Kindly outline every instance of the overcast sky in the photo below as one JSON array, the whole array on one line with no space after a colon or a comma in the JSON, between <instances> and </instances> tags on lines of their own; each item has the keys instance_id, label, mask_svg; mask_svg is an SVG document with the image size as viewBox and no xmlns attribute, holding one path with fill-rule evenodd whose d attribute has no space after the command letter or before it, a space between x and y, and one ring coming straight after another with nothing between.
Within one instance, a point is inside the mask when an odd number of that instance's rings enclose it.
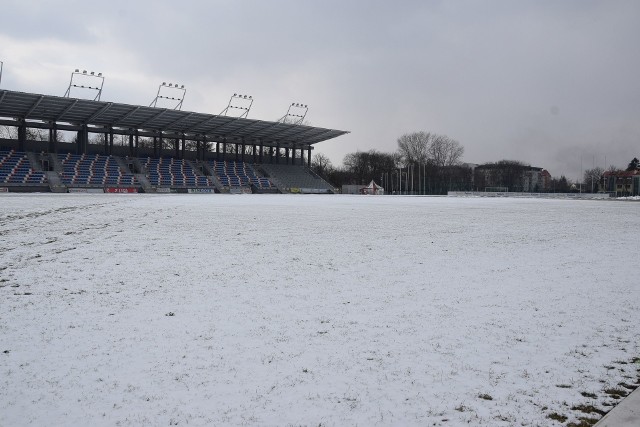
<instances>
[{"instance_id":1,"label":"overcast sky","mask_svg":"<svg viewBox=\"0 0 640 427\"><path fill-rule=\"evenodd\" d=\"M449 135L465 147L464 161L474 164L511 158L549 169L552 175L578 179L581 168L613 164L623 166L640 153L640 1L539 1L358 1L338 0L185 1L115 0L107 2L3 0L0 33L0 61L4 62L1 88L63 96L72 71L77 68L102 72L106 77L102 100L149 105L162 81L184 84L187 89L183 110L220 114L233 93L251 94L255 99L249 118L277 120L293 101L309 104L308 121L315 126L347 130L352 133L317 145L316 151L328 155L334 164L341 164L344 154L358 150L396 151L399 135L420 130ZM78 97L91 97L88 92L71 92Z\"/></svg>"}]
</instances>

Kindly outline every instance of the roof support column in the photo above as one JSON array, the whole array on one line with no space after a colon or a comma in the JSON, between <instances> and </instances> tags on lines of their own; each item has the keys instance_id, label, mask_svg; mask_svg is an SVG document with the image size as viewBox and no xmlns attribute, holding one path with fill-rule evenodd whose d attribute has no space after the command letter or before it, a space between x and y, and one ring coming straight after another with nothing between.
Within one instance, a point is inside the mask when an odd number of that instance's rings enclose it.
<instances>
[{"instance_id":1,"label":"roof support column","mask_svg":"<svg viewBox=\"0 0 640 427\"><path fill-rule=\"evenodd\" d=\"M307 165L310 169L311 166L312 154L312 148L313 147L309 146L308 151L308 160Z\"/></svg>"},{"instance_id":2,"label":"roof support column","mask_svg":"<svg viewBox=\"0 0 640 427\"><path fill-rule=\"evenodd\" d=\"M109 155L111 155L113 154L114 136L113 128L109 128Z\"/></svg>"},{"instance_id":3,"label":"roof support column","mask_svg":"<svg viewBox=\"0 0 640 427\"><path fill-rule=\"evenodd\" d=\"M135 134L135 143L134 156L137 157L139 152L139 133L138 129L136 129Z\"/></svg>"},{"instance_id":4,"label":"roof support column","mask_svg":"<svg viewBox=\"0 0 640 427\"><path fill-rule=\"evenodd\" d=\"M161 157L164 146L163 136L162 131L159 132L158 141L158 153L157 157Z\"/></svg>"},{"instance_id":5,"label":"roof support column","mask_svg":"<svg viewBox=\"0 0 640 427\"><path fill-rule=\"evenodd\" d=\"M18 151L25 151L26 135L26 123L23 119L19 121L18 130Z\"/></svg>"},{"instance_id":6,"label":"roof support column","mask_svg":"<svg viewBox=\"0 0 640 427\"><path fill-rule=\"evenodd\" d=\"M205 134L202 138L202 160L206 162L209 156L208 157L209 151L209 143L208 143L206 135Z\"/></svg>"},{"instance_id":7,"label":"roof support column","mask_svg":"<svg viewBox=\"0 0 640 427\"><path fill-rule=\"evenodd\" d=\"M226 161L227 153L227 145L226 138L224 138L223 141L223 153L222 160L225 161Z\"/></svg>"},{"instance_id":8,"label":"roof support column","mask_svg":"<svg viewBox=\"0 0 640 427\"><path fill-rule=\"evenodd\" d=\"M255 164L256 162L256 155L257 147L255 143L253 144L252 145L252 163Z\"/></svg>"},{"instance_id":9,"label":"roof support column","mask_svg":"<svg viewBox=\"0 0 640 427\"><path fill-rule=\"evenodd\" d=\"M49 130L49 152L52 153L57 153L57 125L55 122L51 123L51 127Z\"/></svg>"},{"instance_id":10,"label":"roof support column","mask_svg":"<svg viewBox=\"0 0 640 427\"><path fill-rule=\"evenodd\" d=\"M129 135L129 156L131 156L131 158L134 154L134 136L132 132Z\"/></svg>"},{"instance_id":11,"label":"roof support column","mask_svg":"<svg viewBox=\"0 0 640 427\"><path fill-rule=\"evenodd\" d=\"M88 142L88 129L87 125L82 125L80 130L78 131L77 138L76 154L86 154L87 150Z\"/></svg>"},{"instance_id":12,"label":"roof support column","mask_svg":"<svg viewBox=\"0 0 640 427\"><path fill-rule=\"evenodd\" d=\"M244 139L243 137L241 147L242 151L241 156L241 161L244 162L245 160L245 152L246 148Z\"/></svg>"},{"instance_id":13,"label":"roof support column","mask_svg":"<svg viewBox=\"0 0 640 427\"><path fill-rule=\"evenodd\" d=\"M263 156L264 146L262 141L261 140L259 147L259 162L262 163L263 163Z\"/></svg>"},{"instance_id":14,"label":"roof support column","mask_svg":"<svg viewBox=\"0 0 640 427\"><path fill-rule=\"evenodd\" d=\"M103 135L104 139L104 147L103 151L104 155L108 155L109 153L109 133L105 131Z\"/></svg>"},{"instance_id":15,"label":"roof support column","mask_svg":"<svg viewBox=\"0 0 640 427\"><path fill-rule=\"evenodd\" d=\"M179 148L179 138L176 138L174 141L174 146L175 156L173 157L179 158L180 151Z\"/></svg>"},{"instance_id":16,"label":"roof support column","mask_svg":"<svg viewBox=\"0 0 640 427\"><path fill-rule=\"evenodd\" d=\"M196 136L196 161L198 161L200 160L201 142L199 138L198 140Z\"/></svg>"},{"instance_id":17,"label":"roof support column","mask_svg":"<svg viewBox=\"0 0 640 427\"><path fill-rule=\"evenodd\" d=\"M158 140L157 136L154 135L153 140L153 156L157 158L158 156Z\"/></svg>"},{"instance_id":18,"label":"roof support column","mask_svg":"<svg viewBox=\"0 0 640 427\"><path fill-rule=\"evenodd\" d=\"M182 134L182 141L181 158L183 159L185 158L186 142L186 138L185 134Z\"/></svg>"},{"instance_id":19,"label":"roof support column","mask_svg":"<svg viewBox=\"0 0 640 427\"><path fill-rule=\"evenodd\" d=\"M280 150L280 145L278 142L276 145L276 150L275 163L278 164L279 164Z\"/></svg>"},{"instance_id":20,"label":"roof support column","mask_svg":"<svg viewBox=\"0 0 640 427\"><path fill-rule=\"evenodd\" d=\"M292 165L295 165L296 150L295 145L294 145L291 150L292 152L292 160L291 158Z\"/></svg>"}]
</instances>

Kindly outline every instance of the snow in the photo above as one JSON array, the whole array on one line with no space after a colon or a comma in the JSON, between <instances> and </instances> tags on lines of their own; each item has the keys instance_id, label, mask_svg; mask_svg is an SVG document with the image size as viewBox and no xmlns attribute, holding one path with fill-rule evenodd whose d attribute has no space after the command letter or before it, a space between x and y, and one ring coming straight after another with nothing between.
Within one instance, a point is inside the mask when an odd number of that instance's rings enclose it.
<instances>
[{"instance_id":1,"label":"snow","mask_svg":"<svg viewBox=\"0 0 640 427\"><path fill-rule=\"evenodd\" d=\"M0 425L468 425L561 425L546 417L555 412L574 420L585 414L569 410L573 405L590 404L605 410L613 402L603 390L636 380L636 366L625 363L640 355L640 288L637 274L640 204L611 201L349 196L247 195L6 195L0 196Z\"/></svg>"}]
</instances>

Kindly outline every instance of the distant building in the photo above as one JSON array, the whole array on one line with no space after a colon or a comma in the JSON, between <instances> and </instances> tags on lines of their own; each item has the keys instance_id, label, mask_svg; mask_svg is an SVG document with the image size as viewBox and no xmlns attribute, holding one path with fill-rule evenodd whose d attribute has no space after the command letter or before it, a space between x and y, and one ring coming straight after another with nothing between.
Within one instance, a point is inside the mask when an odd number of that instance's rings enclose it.
<instances>
[{"instance_id":1,"label":"distant building","mask_svg":"<svg viewBox=\"0 0 640 427\"><path fill-rule=\"evenodd\" d=\"M549 192L551 185L551 174L546 170L539 167L534 167L517 162L511 161L501 161L496 163L490 163L476 166L474 169L474 186L477 191L485 191L492 189L501 189L501 191L520 192Z\"/></svg>"},{"instance_id":2,"label":"distant building","mask_svg":"<svg viewBox=\"0 0 640 427\"><path fill-rule=\"evenodd\" d=\"M640 195L640 170L634 170L630 171L604 171L601 189L606 192L613 193L617 196L621 197L628 196L636 196Z\"/></svg>"}]
</instances>

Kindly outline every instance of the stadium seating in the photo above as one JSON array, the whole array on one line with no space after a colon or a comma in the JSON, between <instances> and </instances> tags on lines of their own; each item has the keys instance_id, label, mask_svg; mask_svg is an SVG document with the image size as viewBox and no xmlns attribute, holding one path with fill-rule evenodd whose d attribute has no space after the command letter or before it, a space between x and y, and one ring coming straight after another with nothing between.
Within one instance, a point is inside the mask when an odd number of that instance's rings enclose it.
<instances>
[{"instance_id":1,"label":"stadium seating","mask_svg":"<svg viewBox=\"0 0 640 427\"><path fill-rule=\"evenodd\" d=\"M284 186L288 188L296 188L323 191L332 191L331 185L313 173L305 167L301 166L286 165L266 164L262 164L261 167L267 174L280 182Z\"/></svg>"},{"instance_id":2,"label":"stadium seating","mask_svg":"<svg viewBox=\"0 0 640 427\"><path fill-rule=\"evenodd\" d=\"M17 152L13 150L4 150L0 152L0 184L25 184L30 185L43 184L47 184L47 178L45 172L36 171L32 168L25 152Z\"/></svg>"},{"instance_id":3,"label":"stadium seating","mask_svg":"<svg viewBox=\"0 0 640 427\"><path fill-rule=\"evenodd\" d=\"M208 177L198 174L188 161L171 158L148 158L140 158L139 161L147 172L148 179L151 185L165 187L213 187L213 184Z\"/></svg>"},{"instance_id":4,"label":"stadium seating","mask_svg":"<svg viewBox=\"0 0 640 427\"><path fill-rule=\"evenodd\" d=\"M273 183L267 178L259 177L249 163L244 162L226 161L209 161L209 165L222 185L226 187L244 187L252 185L260 189L275 189Z\"/></svg>"},{"instance_id":5,"label":"stadium seating","mask_svg":"<svg viewBox=\"0 0 640 427\"><path fill-rule=\"evenodd\" d=\"M62 165L63 169L60 175L62 182L68 186L93 187L135 187L140 186L133 174L122 171L117 161L113 156L93 155L58 154L58 158Z\"/></svg>"}]
</instances>

